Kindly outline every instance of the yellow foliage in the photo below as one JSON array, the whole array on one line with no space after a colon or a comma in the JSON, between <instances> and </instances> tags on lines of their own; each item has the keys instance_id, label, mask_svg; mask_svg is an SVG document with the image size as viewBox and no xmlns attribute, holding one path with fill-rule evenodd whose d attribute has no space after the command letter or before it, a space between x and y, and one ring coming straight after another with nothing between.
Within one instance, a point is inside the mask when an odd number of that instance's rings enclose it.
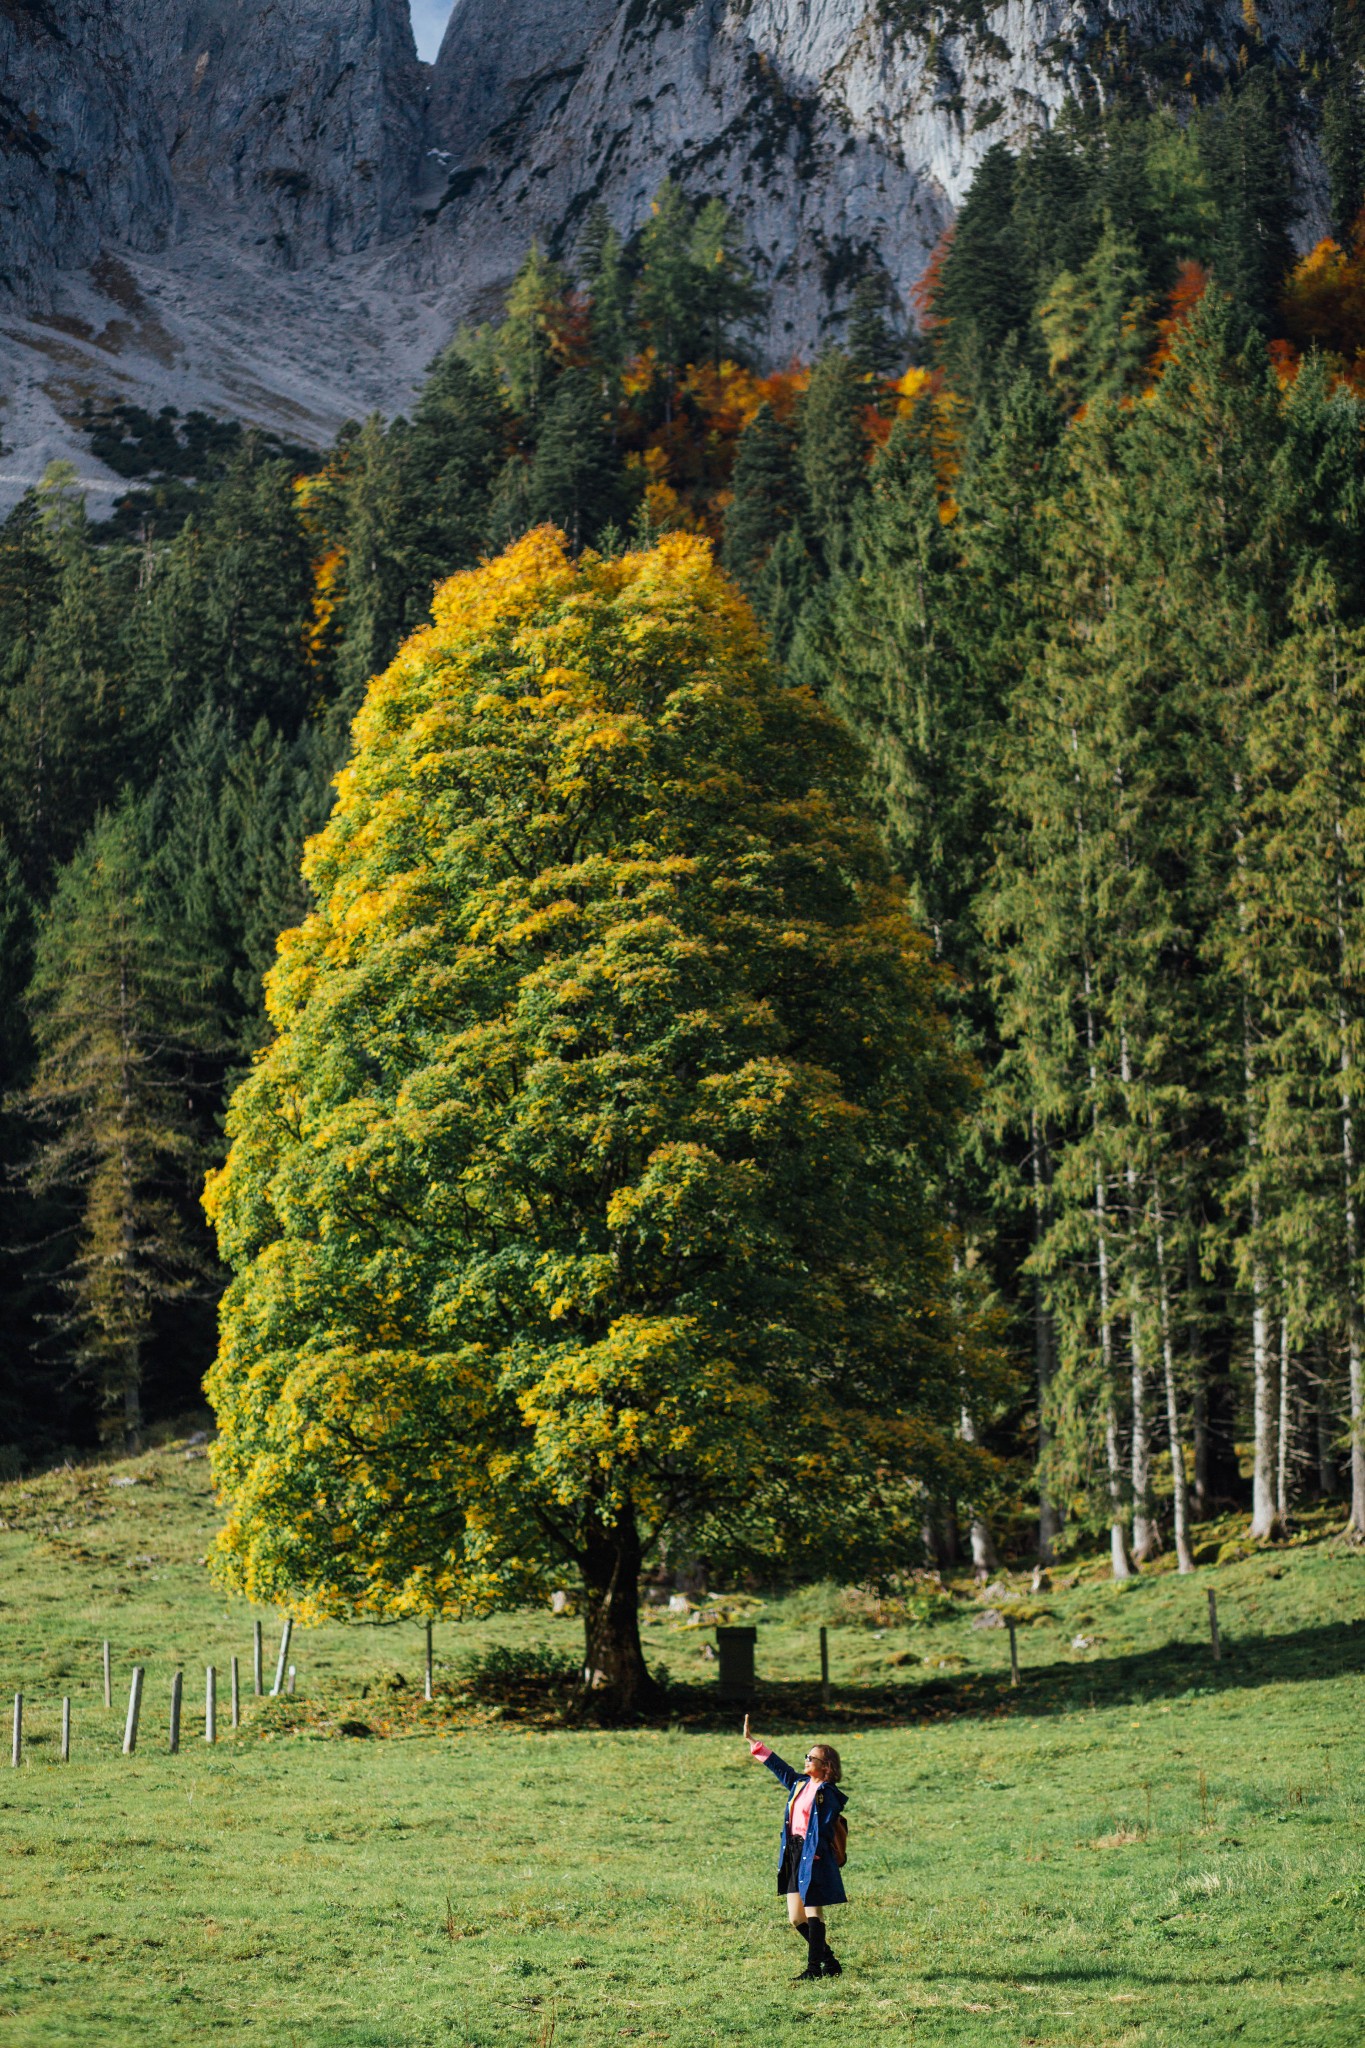
<instances>
[{"instance_id":1,"label":"yellow foliage","mask_svg":"<svg viewBox=\"0 0 1365 2048\"><path fill-rule=\"evenodd\" d=\"M950 1258L924 1183L967 1080L935 1008L936 972L855 801L858 761L829 712L773 679L753 616L697 536L677 530L646 551L571 561L558 534L543 530L437 590L432 619L367 691L331 818L304 855L316 909L281 941L267 996L276 1037L233 1100L228 1163L209 1180L204 1202L233 1273L210 1390L221 1425L214 1466L226 1509L219 1564L230 1583L305 1611L423 1614L526 1596L567 1563L584 1574L634 1569L649 1533L720 1510L779 1533L791 1518L789 1483L816 1432L838 1446L844 1489L876 1485L880 1515L915 1512L893 1459L950 1455L966 1365L940 1326Z\"/></svg>"}]
</instances>

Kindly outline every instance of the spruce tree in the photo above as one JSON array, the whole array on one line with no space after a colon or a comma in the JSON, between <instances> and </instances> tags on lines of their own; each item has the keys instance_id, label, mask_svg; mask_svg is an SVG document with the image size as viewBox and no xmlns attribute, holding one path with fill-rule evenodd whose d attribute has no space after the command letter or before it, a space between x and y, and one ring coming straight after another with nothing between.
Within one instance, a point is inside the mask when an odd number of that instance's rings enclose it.
<instances>
[{"instance_id":1,"label":"spruce tree","mask_svg":"<svg viewBox=\"0 0 1365 2048\"><path fill-rule=\"evenodd\" d=\"M636 297L636 310L643 334L655 352L665 374L672 382L683 365L700 358L707 329L704 307L698 295L699 282L694 235L694 210L681 187L670 178L660 187L640 237L641 272Z\"/></svg>"},{"instance_id":2,"label":"spruce tree","mask_svg":"<svg viewBox=\"0 0 1365 2048\"><path fill-rule=\"evenodd\" d=\"M537 243L533 244L507 296L504 319L497 329L492 350L513 410L527 426L534 426L555 374L555 339L563 314L568 282L561 268L547 259Z\"/></svg>"},{"instance_id":3,"label":"spruce tree","mask_svg":"<svg viewBox=\"0 0 1365 2048\"><path fill-rule=\"evenodd\" d=\"M892 323L889 313L892 302L891 286L885 272L880 270L863 275L856 286L849 311L845 333L845 350L856 372L869 382L890 376L903 364L907 352L904 338Z\"/></svg>"},{"instance_id":4,"label":"spruce tree","mask_svg":"<svg viewBox=\"0 0 1365 2048\"><path fill-rule=\"evenodd\" d=\"M794 436L766 401L740 436L733 473L731 503L727 509L721 558L724 566L751 598L775 546L784 534L793 528L800 515L800 488L796 471Z\"/></svg>"},{"instance_id":5,"label":"spruce tree","mask_svg":"<svg viewBox=\"0 0 1365 2048\"><path fill-rule=\"evenodd\" d=\"M123 655L131 591L126 561L117 551L96 551L86 523L84 500L68 467L54 467L35 498L37 544L46 556L51 597L22 667L16 666L0 700L0 818L30 891L45 895L56 867L69 858L102 804L113 800L126 780L146 777L157 738L155 710Z\"/></svg>"},{"instance_id":6,"label":"spruce tree","mask_svg":"<svg viewBox=\"0 0 1365 2048\"><path fill-rule=\"evenodd\" d=\"M143 1374L159 1311L205 1283L211 1266L202 1231L191 1219L190 1197L203 1165L194 1116L195 1064L206 1034L201 997L194 975L149 901L147 852L139 810L127 804L99 822L71 865L63 870L39 931L29 1004L37 1056L25 1106L38 1137L27 1177L34 1194L62 1198L71 1216L72 1253L62 1282L70 1310L63 1320L64 1354L98 1389L104 1434L130 1451L141 1447Z\"/></svg>"},{"instance_id":7,"label":"spruce tree","mask_svg":"<svg viewBox=\"0 0 1365 2048\"><path fill-rule=\"evenodd\" d=\"M579 272L590 301L593 358L610 373L619 370L631 353L634 345L633 283L625 262L624 245L605 208L599 204L591 210L579 254Z\"/></svg>"},{"instance_id":8,"label":"spruce tree","mask_svg":"<svg viewBox=\"0 0 1365 2048\"><path fill-rule=\"evenodd\" d=\"M528 481L528 522L553 524L564 531L574 552L593 543L605 528L620 521L625 511L625 476L604 411L599 374L589 369L574 369L562 374L542 415Z\"/></svg>"},{"instance_id":9,"label":"spruce tree","mask_svg":"<svg viewBox=\"0 0 1365 2048\"><path fill-rule=\"evenodd\" d=\"M815 365L799 403L797 417L797 459L804 500L807 539L813 557L828 574L847 563L852 517L868 485L869 447L865 421L868 391L847 355L838 348L827 350Z\"/></svg>"},{"instance_id":10,"label":"spruce tree","mask_svg":"<svg viewBox=\"0 0 1365 2048\"><path fill-rule=\"evenodd\" d=\"M938 353L951 374L965 382L979 380L1008 336L1027 330L1032 310L1034 283L1016 221L1017 165L1005 143L992 144L978 168L958 215L942 267L933 307Z\"/></svg>"}]
</instances>

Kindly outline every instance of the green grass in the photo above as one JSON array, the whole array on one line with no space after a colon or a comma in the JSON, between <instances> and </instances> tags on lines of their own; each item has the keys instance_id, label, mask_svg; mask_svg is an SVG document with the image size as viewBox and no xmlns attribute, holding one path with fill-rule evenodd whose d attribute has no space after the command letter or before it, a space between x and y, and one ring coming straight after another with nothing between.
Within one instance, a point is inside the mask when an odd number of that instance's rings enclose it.
<instances>
[{"instance_id":1,"label":"green grass","mask_svg":"<svg viewBox=\"0 0 1365 2048\"><path fill-rule=\"evenodd\" d=\"M0 1768L0 2042L7 2048L257 2040L309 2048L579 2048L617 2041L794 2043L1157 2044L1353 2044L1365 2037L1362 1980L1365 1561L1316 1526L1304 1542L1179 1579L1164 1571L1117 1591L1096 1570L1020 1604L1024 1689L1010 1691L1006 1632L971 1627L982 1606L965 1583L942 1620L875 1631L862 1620L830 1630L835 1702L818 1710L818 1626L847 1610L831 1587L760 1608L760 1727L790 1754L824 1732L842 1744L851 1803L850 1905L831 1918L843 1980L792 1985L800 1958L773 1889L780 1794L738 1743L703 1654L709 1630L654 1619L650 1647L675 1680L673 1725L618 1733L570 1729L471 1701L457 1674L462 1655L492 1642L578 1646L577 1623L534 1614L438 1631L438 1702L422 1704L420 1630L328 1627L295 1635L299 1698L247 1705L246 1726L211 1750L202 1741L202 1667L239 1653L249 1683L250 1612L215 1593L201 1567L213 1520L204 1462L168 1448L121 1467L94 1467L0 1487L0 1688L27 1694L25 1768ZM119 1754L128 1669L148 1667L139 1754ZM188 1698L183 1754L165 1754L168 1682L182 1664ZM1216 1587L1228 1654L1216 1668L1207 1650L1205 1593ZM74 1758L63 1768L56 1743L61 1695L74 1700ZM114 1643L117 1706L101 1707L99 1642ZM340 1721L364 1722L371 1740L341 1738Z\"/></svg>"}]
</instances>

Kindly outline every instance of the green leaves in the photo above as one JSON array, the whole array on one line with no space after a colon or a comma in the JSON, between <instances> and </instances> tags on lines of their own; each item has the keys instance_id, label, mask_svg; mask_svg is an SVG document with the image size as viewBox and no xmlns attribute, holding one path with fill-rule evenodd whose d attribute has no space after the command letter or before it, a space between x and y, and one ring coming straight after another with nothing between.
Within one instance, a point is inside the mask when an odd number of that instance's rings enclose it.
<instances>
[{"instance_id":1,"label":"green leaves","mask_svg":"<svg viewBox=\"0 0 1365 2048\"><path fill-rule=\"evenodd\" d=\"M390 1611L518 1597L552 1565L634 1572L641 1544L727 1516L828 1519L833 1503L800 1506L789 1481L832 1430L847 1485L876 1485L907 1516L910 1484L950 1448L965 1383L985 1368L948 1315L949 1248L929 1195L968 1082L935 1011L937 981L879 849L851 806L858 762L838 725L808 697L776 686L751 619L697 541L675 536L650 553L571 564L555 536L541 533L438 593L435 622L370 689L334 818L308 854L317 913L283 942L270 993L277 1039L235 1099L229 1164L210 1184L209 1204L235 1275L211 1388L223 1430L217 1471L232 1509L222 1566L241 1585L333 1608Z\"/></svg>"}]
</instances>

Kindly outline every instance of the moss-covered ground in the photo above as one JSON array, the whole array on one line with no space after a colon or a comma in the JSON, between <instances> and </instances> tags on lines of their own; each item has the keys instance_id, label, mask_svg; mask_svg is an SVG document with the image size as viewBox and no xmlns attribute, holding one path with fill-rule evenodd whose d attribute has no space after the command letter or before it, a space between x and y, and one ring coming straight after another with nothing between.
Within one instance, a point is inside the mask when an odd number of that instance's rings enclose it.
<instances>
[{"instance_id":1,"label":"moss-covered ground","mask_svg":"<svg viewBox=\"0 0 1365 2048\"><path fill-rule=\"evenodd\" d=\"M420 1629L327 1627L294 1635L298 1695L275 1703L249 1697L251 1613L215 1591L203 1568L213 1514L203 1456L174 1445L120 1466L100 1465L0 1487L0 1689L26 1694L23 1768L0 1761L0 2043L9 2048L254 2040L308 2048L595 2048L600 2042L1012 2044L1033 2048L1358 2044L1365 2036L1362 1931L1365 1896L1365 1559L1334 1538L1326 1516L1286 1547L1227 1558L1186 1581L1161 1570L1120 1591L1083 1566L1036 1595L1017 1577L990 1604L1017 1615L1024 1685L1009 1687L1007 1631L978 1625L987 1603L965 1582L913 1609L863 1610L828 1587L760 1605L757 1722L781 1750L828 1733L844 1750L851 1830L848 1907L831 1917L843 1978L803 1984L773 1885L780 1796L717 1701L705 1621L651 1618L648 1642L674 1682L670 1725L611 1733L557 1725L544 1708L494 1705L461 1677L462 1659L495 1643L578 1651L577 1623L545 1614L437 1629L437 1700L422 1701ZM138 1754L120 1754L128 1673L147 1667ZM221 1670L222 1739L203 1742L203 1674L210 1661ZM170 1677L187 1674L183 1752L165 1751ZM240 1732L227 1728L227 1665L238 1654L248 1695ZM832 1702L819 1707L818 1628L831 1621ZM1215 1666L1207 1641L1207 1588L1216 1589L1226 1651ZM112 1642L116 1707L103 1709L99 1645ZM58 1760L61 1696L73 1699L73 1758Z\"/></svg>"}]
</instances>

